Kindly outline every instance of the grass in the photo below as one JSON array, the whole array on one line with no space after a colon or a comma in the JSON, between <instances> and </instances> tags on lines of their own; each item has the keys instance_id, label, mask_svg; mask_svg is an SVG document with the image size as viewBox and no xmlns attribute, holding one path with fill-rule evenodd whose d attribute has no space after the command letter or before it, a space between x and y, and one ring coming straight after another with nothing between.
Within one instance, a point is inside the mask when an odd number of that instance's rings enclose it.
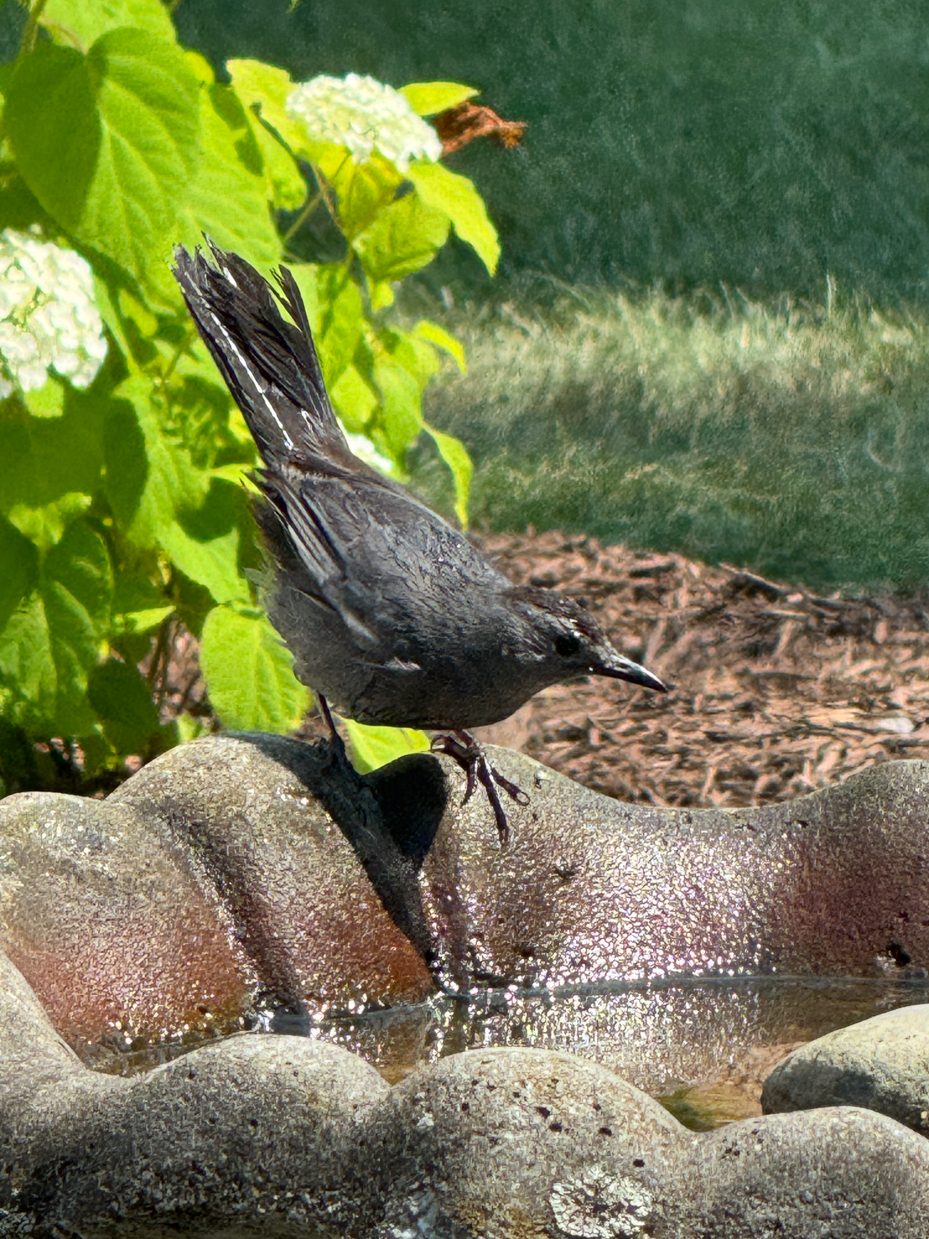
<instances>
[{"instance_id":1,"label":"grass","mask_svg":"<svg viewBox=\"0 0 929 1239\"><path fill-rule=\"evenodd\" d=\"M918 590L929 582L929 313L879 309L862 297L837 297L831 284L822 305L782 299L756 303L724 288L676 299L659 292L564 294L544 311L511 303L461 317L454 325L467 341L468 376L447 378L431 393L427 415L435 424L463 438L475 458L473 517L495 529L565 528L637 546L676 550L711 561L728 561L817 588ZM427 489L436 485L437 470L425 464L418 476Z\"/></svg>"},{"instance_id":2,"label":"grass","mask_svg":"<svg viewBox=\"0 0 929 1239\"><path fill-rule=\"evenodd\" d=\"M830 270L847 287L867 287L873 295L929 300L929 113L927 93L927 2L871 4L700 0L513 0L505 5L416 0L392 4L366 0L295 4L282 0L184 0L174 10L182 39L221 66L229 56L258 57L291 70L296 81L320 73L366 72L392 84L439 79L472 84L500 115L529 123L523 147L507 152L477 141L451 156L450 167L475 179L502 234L505 274L543 270L575 283L614 282L623 277L685 290L720 279L760 296L786 288L811 294ZM442 283L479 281L478 262L463 246L451 246L435 265Z\"/></svg>"}]
</instances>

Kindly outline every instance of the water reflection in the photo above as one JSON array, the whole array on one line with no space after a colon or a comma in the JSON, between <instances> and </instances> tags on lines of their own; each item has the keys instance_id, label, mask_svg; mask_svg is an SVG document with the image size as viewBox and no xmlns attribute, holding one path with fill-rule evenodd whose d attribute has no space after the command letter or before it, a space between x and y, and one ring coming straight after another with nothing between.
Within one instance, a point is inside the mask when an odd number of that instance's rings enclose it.
<instances>
[{"instance_id":1,"label":"water reflection","mask_svg":"<svg viewBox=\"0 0 929 1239\"><path fill-rule=\"evenodd\" d=\"M487 990L463 999L440 997L415 1006L321 1015L268 1010L258 1021L258 1032L309 1036L335 1044L370 1061L390 1083L446 1055L477 1047L524 1046L571 1052L595 1060L664 1102L685 1123L698 1128L759 1112L760 1082L793 1046L895 1007L929 1001L929 981L923 978L897 981L836 978L745 977L684 979L639 984L619 983L549 991ZM96 1061L90 1066L127 1073L147 1069L192 1047L188 1045L119 1055L120 1061Z\"/></svg>"},{"instance_id":2,"label":"water reflection","mask_svg":"<svg viewBox=\"0 0 929 1239\"><path fill-rule=\"evenodd\" d=\"M798 1044L894 1007L929 1001L929 982L807 978L752 978L671 981L640 985L620 983L556 991L488 990L466 1001L442 998L414 1007L369 1012L360 1016L333 1016L319 1021L273 1020L273 1031L309 1033L346 1047L394 1078L452 1052L495 1046L529 1046L577 1053L606 1065L649 1093L666 1093L683 1087L739 1078L763 1051Z\"/></svg>"}]
</instances>

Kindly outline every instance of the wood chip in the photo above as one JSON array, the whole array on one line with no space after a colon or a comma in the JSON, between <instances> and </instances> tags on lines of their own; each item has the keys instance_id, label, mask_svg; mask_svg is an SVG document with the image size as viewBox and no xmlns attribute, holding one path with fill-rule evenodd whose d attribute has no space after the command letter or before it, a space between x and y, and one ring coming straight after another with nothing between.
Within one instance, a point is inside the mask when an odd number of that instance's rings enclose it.
<instances>
[{"instance_id":1,"label":"wood chip","mask_svg":"<svg viewBox=\"0 0 929 1239\"><path fill-rule=\"evenodd\" d=\"M929 603L926 598L829 598L731 566L713 567L673 555L654 555L550 532L529 537L487 537L483 543L510 577L521 582L540 577L566 593L583 593L618 647L663 675L674 687L666 696L652 695L619 682L592 677L587 683L561 686L532 700L526 752L581 782L622 799L656 804L736 806L785 800L837 782L865 766L894 757L929 757Z\"/></svg>"}]
</instances>

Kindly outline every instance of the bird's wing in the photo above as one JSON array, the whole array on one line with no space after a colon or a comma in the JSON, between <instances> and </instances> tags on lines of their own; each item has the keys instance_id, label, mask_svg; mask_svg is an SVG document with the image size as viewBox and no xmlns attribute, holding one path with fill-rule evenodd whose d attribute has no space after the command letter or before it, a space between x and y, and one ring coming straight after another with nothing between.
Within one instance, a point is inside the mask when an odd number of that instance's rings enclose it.
<instances>
[{"instance_id":1,"label":"bird's wing","mask_svg":"<svg viewBox=\"0 0 929 1239\"><path fill-rule=\"evenodd\" d=\"M349 616L379 617L376 627L415 629L415 609L423 604L438 610L465 603L468 592L476 588L508 588L511 584L453 527L406 492L369 484L366 478L333 473L321 460L319 469L310 476L293 469L263 471L260 484L277 518L277 538L285 537L287 546L274 549L284 561L295 556L308 578L313 593L327 605Z\"/></svg>"}]
</instances>

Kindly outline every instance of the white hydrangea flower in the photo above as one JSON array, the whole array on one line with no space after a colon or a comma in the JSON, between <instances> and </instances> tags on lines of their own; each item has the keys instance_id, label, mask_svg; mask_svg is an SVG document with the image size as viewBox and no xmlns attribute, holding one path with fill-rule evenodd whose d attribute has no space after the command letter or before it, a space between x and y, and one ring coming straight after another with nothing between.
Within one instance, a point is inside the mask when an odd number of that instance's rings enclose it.
<instances>
[{"instance_id":1,"label":"white hydrangea flower","mask_svg":"<svg viewBox=\"0 0 929 1239\"><path fill-rule=\"evenodd\" d=\"M369 438L362 434L348 432L339 418L339 421L351 452L365 463L387 475L391 475L393 471L393 462L380 453Z\"/></svg>"},{"instance_id":2,"label":"white hydrangea flower","mask_svg":"<svg viewBox=\"0 0 929 1239\"><path fill-rule=\"evenodd\" d=\"M371 77L350 73L344 79L321 75L297 86L286 99L286 108L291 119L304 125L312 141L346 146L356 164L367 163L375 149L402 172L406 172L412 160L421 158L436 162L442 155L442 144L434 128L417 115L403 95Z\"/></svg>"},{"instance_id":3,"label":"white hydrangea flower","mask_svg":"<svg viewBox=\"0 0 929 1239\"><path fill-rule=\"evenodd\" d=\"M94 300L93 277L89 264L79 254L33 235L6 229L0 236L0 399L9 396L16 387L25 392L43 387L51 369L80 389L90 386L108 352L102 321Z\"/></svg>"}]
</instances>

